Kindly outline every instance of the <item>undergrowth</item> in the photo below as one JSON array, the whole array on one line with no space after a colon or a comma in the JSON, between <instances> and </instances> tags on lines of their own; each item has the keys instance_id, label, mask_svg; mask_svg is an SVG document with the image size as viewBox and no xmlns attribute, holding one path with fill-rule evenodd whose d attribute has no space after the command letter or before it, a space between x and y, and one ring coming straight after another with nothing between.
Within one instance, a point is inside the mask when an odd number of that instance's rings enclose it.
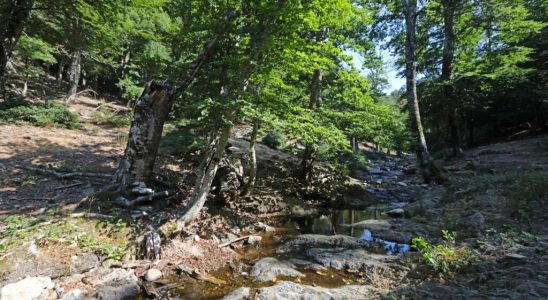
<instances>
[{"instance_id":1,"label":"undergrowth","mask_svg":"<svg viewBox=\"0 0 548 300\"><path fill-rule=\"evenodd\" d=\"M29 124L42 127L58 127L72 129L76 129L80 128L80 124L78 115L70 111L65 107L52 101L45 104L21 105L8 108L4 111L0 111L0 121L18 124Z\"/></svg>"},{"instance_id":2,"label":"undergrowth","mask_svg":"<svg viewBox=\"0 0 548 300\"><path fill-rule=\"evenodd\" d=\"M131 117L129 113L122 114L115 112L104 106L101 107L101 108L95 111L91 115L91 119L93 123L100 125L105 125L115 127L126 127L130 126L131 122Z\"/></svg>"}]
</instances>

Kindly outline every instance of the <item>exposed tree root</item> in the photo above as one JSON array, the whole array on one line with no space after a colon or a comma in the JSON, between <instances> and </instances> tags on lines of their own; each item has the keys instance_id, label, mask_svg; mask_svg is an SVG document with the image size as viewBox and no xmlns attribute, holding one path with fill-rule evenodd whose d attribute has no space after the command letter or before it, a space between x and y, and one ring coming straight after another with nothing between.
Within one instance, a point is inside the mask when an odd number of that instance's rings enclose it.
<instances>
[{"instance_id":1,"label":"exposed tree root","mask_svg":"<svg viewBox=\"0 0 548 300\"><path fill-rule=\"evenodd\" d=\"M43 174L52 175L58 178L60 178L64 179L78 177L92 177L106 179L112 179L114 175L110 174L98 173L80 172L64 173L57 171L44 169L33 167L21 165L17 165L16 167L19 168L24 169Z\"/></svg>"}]
</instances>

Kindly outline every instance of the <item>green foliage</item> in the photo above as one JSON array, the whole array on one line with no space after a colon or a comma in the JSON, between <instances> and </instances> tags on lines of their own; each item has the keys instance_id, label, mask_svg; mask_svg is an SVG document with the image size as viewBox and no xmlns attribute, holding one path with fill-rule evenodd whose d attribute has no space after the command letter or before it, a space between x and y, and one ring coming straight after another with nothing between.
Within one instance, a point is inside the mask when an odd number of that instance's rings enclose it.
<instances>
[{"instance_id":1,"label":"green foliage","mask_svg":"<svg viewBox=\"0 0 548 300\"><path fill-rule=\"evenodd\" d=\"M118 81L117 85L122 91L122 96L125 100L130 101L138 99L142 94L144 89L143 87L138 85L134 83L129 76L127 76Z\"/></svg>"},{"instance_id":2,"label":"green foliage","mask_svg":"<svg viewBox=\"0 0 548 300\"><path fill-rule=\"evenodd\" d=\"M544 208L548 206L548 174L545 172L532 172L530 173L520 174L520 176L515 177L509 185L505 189L505 193L510 201L509 210L512 216L523 221L533 222L539 220L544 220L546 215Z\"/></svg>"},{"instance_id":3,"label":"green foliage","mask_svg":"<svg viewBox=\"0 0 548 300\"><path fill-rule=\"evenodd\" d=\"M277 131L270 131L261 139L262 143L269 147L273 149L278 149L286 144L286 140L284 135Z\"/></svg>"},{"instance_id":4,"label":"green foliage","mask_svg":"<svg viewBox=\"0 0 548 300\"><path fill-rule=\"evenodd\" d=\"M55 49L47 43L39 38L30 37L26 35L22 35L18 41L15 53L21 60L25 62L25 66L23 70L25 75L31 75L43 73L43 69L32 65L32 60L37 60L41 61L47 65L50 65L56 63L56 60L54 56Z\"/></svg>"},{"instance_id":5,"label":"green foliage","mask_svg":"<svg viewBox=\"0 0 548 300\"><path fill-rule=\"evenodd\" d=\"M164 152L170 155L182 156L187 157L200 153L205 147L207 141L202 135L198 134L196 130L188 126L181 127L177 127L171 130L166 130L167 132L161 140L160 149Z\"/></svg>"},{"instance_id":6,"label":"green foliage","mask_svg":"<svg viewBox=\"0 0 548 300\"><path fill-rule=\"evenodd\" d=\"M65 107L54 102L49 102L45 105L23 106L12 107L4 111L0 111L0 120L9 123L28 123L36 126L45 127L61 127L71 129L76 129L80 128L79 118L77 114L70 111Z\"/></svg>"},{"instance_id":7,"label":"green foliage","mask_svg":"<svg viewBox=\"0 0 548 300\"><path fill-rule=\"evenodd\" d=\"M103 105L101 108L95 111L91 115L91 119L95 124L102 125L106 125L114 127L129 127L131 123L131 118L130 113L126 112L120 113L115 112Z\"/></svg>"},{"instance_id":8,"label":"green foliage","mask_svg":"<svg viewBox=\"0 0 548 300\"><path fill-rule=\"evenodd\" d=\"M456 233L443 230L442 233L444 242L440 244L432 244L420 236L412 239L412 247L418 251L421 255L422 261L436 272L440 272L446 275L450 275L454 272L472 263L477 257L475 253L472 249L465 247L456 247L455 243Z\"/></svg>"},{"instance_id":9,"label":"green foliage","mask_svg":"<svg viewBox=\"0 0 548 300\"><path fill-rule=\"evenodd\" d=\"M125 246L113 246L110 242L106 242L100 246L99 251L98 249L99 254L104 255L108 258L111 259L118 260L118 261L123 259L127 252L127 247Z\"/></svg>"}]
</instances>

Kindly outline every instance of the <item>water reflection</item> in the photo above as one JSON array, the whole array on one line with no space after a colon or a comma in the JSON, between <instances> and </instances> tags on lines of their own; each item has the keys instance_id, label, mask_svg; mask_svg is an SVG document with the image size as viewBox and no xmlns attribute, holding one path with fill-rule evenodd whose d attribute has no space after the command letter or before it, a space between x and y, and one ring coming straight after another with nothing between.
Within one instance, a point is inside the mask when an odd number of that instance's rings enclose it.
<instances>
[{"instance_id":1,"label":"water reflection","mask_svg":"<svg viewBox=\"0 0 548 300\"><path fill-rule=\"evenodd\" d=\"M384 240L379 238L374 238L372 232L366 229L365 228L360 237L360 239L362 239L366 241L373 241L378 242L384 245L388 255L397 254L402 254L407 252L410 251L410 246L407 244L402 244Z\"/></svg>"}]
</instances>

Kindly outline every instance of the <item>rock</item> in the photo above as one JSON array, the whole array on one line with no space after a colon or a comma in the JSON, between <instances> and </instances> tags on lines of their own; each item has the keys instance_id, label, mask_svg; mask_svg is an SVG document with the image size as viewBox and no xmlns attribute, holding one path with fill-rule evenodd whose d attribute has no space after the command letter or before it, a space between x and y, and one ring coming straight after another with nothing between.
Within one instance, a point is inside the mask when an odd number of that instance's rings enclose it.
<instances>
[{"instance_id":1,"label":"rock","mask_svg":"<svg viewBox=\"0 0 548 300\"><path fill-rule=\"evenodd\" d=\"M251 289L247 287L241 287L231 292L222 298L222 300L244 300L251 299Z\"/></svg>"},{"instance_id":2,"label":"rock","mask_svg":"<svg viewBox=\"0 0 548 300\"><path fill-rule=\"evenodd\" d=\"M333 200L339 205L344 204L344 206L352 208L364 208L373 204L376 200L367 190L362 182L354 179L350 179L345 182L341 187L337 189L338 196Z\"/></svg>"},{"instance_id":3,"label":"rock","mask_svg":"<svg viewBox=\"0 0 548 300\"><path fill-rule=\"evenodd\" d=\"M512 254L508 254L504 257L511 259L518 260L527 260L527 257L526 256L515 253L510 253Z\"/></svg>"},{"instance_id":4,"label":"rock","mask_svg":"<svg viewBox=\"0 0 548 300\"><path fill-rule=\"evenodd\" d=\"M306 255L313 258L317 262L326 267L341 270L347 269L364 270L370 271L374 269L388 269L387 263L388 264L394 261L394 257L378 254L369 253L368 251L360 249L347 250L343 248L321 249L323 248L314 248L307 250Z\"/></svg>"},{"instance_id":5,"label":"rock","mask_svg":"<svg viewBox=\"0 0 548 300\"><path fill-rule=\"evenodd\" d=\"M345 226L352 227L362 229L366 229L370 230L374 232L381 230L388 230L391 226L391 225L387 220L369 219L370 220L366 220L351 224L345 225L347 224L343 224L341 225L347 227Z\"/></svg>"},{"instance_id":6,"label":"rock","mask_svg":"<svg viewBox=\"0 0 548 300\"><path fill-rule=\"evenodd\" d=\"M49 277L29 277L15 283L9 284L0 289L0 300L42 300L51 299L51 294L53 293L53 289L55 285Z\"/></svg>"},{"instance_id":7,"label":"rock","mask_svg":"<svg viewBox=\"0 0 548 300\"><path fill-rule=\"evenodd\" d=\"M145 275L145 280L150 282L155 281L161 278L163 274L162 273L160 270L153 268L152 268L148 270Z\"/></svg>"},{"instance_id":8,"label":"rock","mask_svg":"<svg viewBox=\"0 0 548 300\"><path fill-rule=\"evenodd\" d=\"M93 299L88 297L87 297L84 291L80 289L74 289L64 294L61 300L84 300Z\"/></svg>"},{"instance_id":9,"label":"rock","mask_svg":"<svg viewBox=\"0 0 548 300\"><path fill-rule=\"evenodd\" d=\"M260 244L261 240L262 242L262 237L260 236L249 236L247 240L247 244L250 245Z\"/></svg>"},{"instance_id":10,"label":"rock","mask_svg":"<svg viewBox=\"0 0 548 300\"><path fill-rule=\"evenodd\" d=\"M338 288L325 288L309 286L286 281L283 281L276 285L259 289L256 295L256 300L337 300L352 299L356 300L373 299L378 299L378 292L375 288L368 286L351 285Z\"/></svg>"},{"instance_id":11,"label":"rock","mask_svg":"<svg viewBox=\"0 0 548 300\"><path fill-rule=\"evenodd\" d=\"M386 212L387 215L394 217L403 217L405 213L404 209L400 208L396 208Z\"/></svg>"},{"instance_id":12,"label":"rock","mask_svg":"<svg viewBox=\"0 0 548 300\"><path fill-rule=\"evenodd\" d=\"M94 298L101 300L120 300L133 299L137 297L140 293L140 289L137 283L129 283L131 284L126 284L119 286L105 286L98 289L92 294Z\"/></svg>"},{"instance_id":13,"label":"rock","mask_svg":"<svg viewBox=\"0 0 548 300\"><path fill-rule=\"evenodd\" d=\"M404 187L407 187L409 185L407 183L400 181L401 182L397 182L397 185Z\"/></svg>"},{"instance_id":14,"label":"rock","mask_svg":"<svg viewBox=\"0 0 548 300\"><path fill-rule=\"evenodd\" d=\"M288 262L283 262L279 261L275 258L269 257L265 257L255 264L251 272L251 276L253 276L256 280L265 282L275 280L277 276L300 277L306 276L294 269L295 267L294 265Z\"/></svg>"},{"instance_id":15,"label":"rock","mask_svg":"<svg viewBox=\"0 0 548 300\"><path fill-rule=\"evenodd\" d=\"M305 260L294 258L290 258L292 259L287 260L291 263L300 268L308 270L312 270L317 271L326 270L326 267L323 266L319 264Z\"/></svg>"},{"instance_id":16,"label":"rock","mask_svg":"<svg viewBox=\"0 0 548 300\"><path fill-rule=\"evenodd\" d=\"M275 228L266 224L265 224L261 222L257 222L256 227L259 231L260 230L267 232L274 232L275 230Z\"/></svg>"},{"instance_id":17,"label":"rock","mask_svg":"<svg viewBox=\"0 0 548 300\"><path fill-rule=\"evenodd\" d=\"M305 234L303 235L299 235L294 238L283 245L277 249L277 253L283 253L296 252L304 248L315 248L338 247L343 247L348 249L361 248L367 248L371 247L371 243L360 239L348 236L342 235L333 235L331 236L315 234Z\"/></svg>"},{"instance_id":18,"label":"rock","mask_svg":"<svg viewBox=\"0 0 548 300\"><path fill-rule=\"evenodd\" d=\"M98 285L110 285L115 286L120 285L137 284L138 280L133 271L133 270L116 269L105 276L95 284Z\"/></svg>"}]
</instances>

